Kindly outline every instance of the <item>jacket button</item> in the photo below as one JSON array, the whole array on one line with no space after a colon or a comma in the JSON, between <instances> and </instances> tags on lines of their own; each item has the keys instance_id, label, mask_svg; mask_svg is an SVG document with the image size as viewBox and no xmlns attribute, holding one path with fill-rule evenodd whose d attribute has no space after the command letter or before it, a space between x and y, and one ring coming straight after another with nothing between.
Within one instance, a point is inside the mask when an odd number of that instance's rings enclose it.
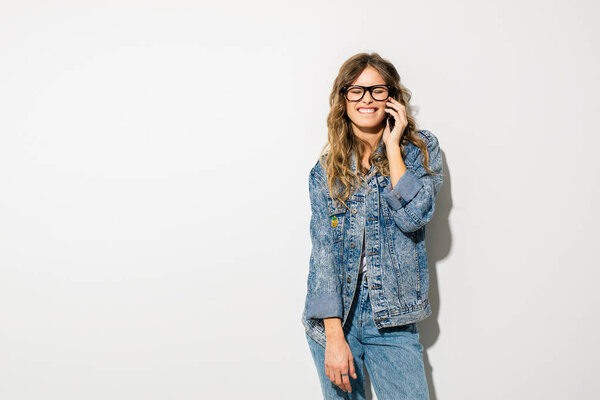
<instances>
[{"instance_id":1,"label":"jacket button","mask_svg":"<svg viewBox=\"0 0 600 400\"><path fill-rule=\"evenodd\" d=\"M355 246L354 242L353 244L352 242L350 245L351 248L354 248Z\"/></svg>"},{"instance_id":2,"label":"jacket button","mask_svg":"<svg viewBox=\"0 0 600 400\"><path fill-rule=\"evenodd\" d=\"M351 278L349 276L347 279L348 284L349 283L351 282Z\"/></svg>"},{"instance_id":3,"label":"jacket button","mask_svg":"<svg viewBox=\"0 0 600 400\"><path fill-rule=\"evenodd\" d=\"M356 209L352 209L351 212L354 214L356 214L357 210Z\"/></svg>"}]
</instances>

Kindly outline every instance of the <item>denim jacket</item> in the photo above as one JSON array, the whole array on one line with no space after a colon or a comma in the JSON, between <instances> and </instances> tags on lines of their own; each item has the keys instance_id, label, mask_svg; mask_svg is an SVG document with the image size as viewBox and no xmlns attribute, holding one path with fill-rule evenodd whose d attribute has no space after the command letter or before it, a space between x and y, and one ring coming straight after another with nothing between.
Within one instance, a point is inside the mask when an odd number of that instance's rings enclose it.
<instances>
[{"instance_id":1,"label":"denim jacket","mask_svg":"<svg viewBox=\"0 0 600 400\"><path fill-rule=\"evenodd\" d=\"M312 246L309 263L306 300L301 320L307 334L325 348L326 340L323 318L340 317L343 327L347 319L357 286L362 243L364 233L367 262L368 287L375 325L379 328L403 325L423 320L432 313L428 299L429 285L429 274L425 243L425 225L433 217L435 198L444 181L441 175L427 174L421 163L421 149L409 142L405 147L405 157L406 171L392 189L389 176L382 176L372 165L366 177L367 184L357 188L347 201L349 210L330 197L325 171L317 160L309 175L309 192L311 208L310 231ZM442 175L442 155L437 138L429 130L418 130L419 135L428 145L430 169ZM354 172L357 167L356 156L352 154L351 167ZM375 152L380 154L385 150L381 140Z\"/></svg>"}]
</instances>

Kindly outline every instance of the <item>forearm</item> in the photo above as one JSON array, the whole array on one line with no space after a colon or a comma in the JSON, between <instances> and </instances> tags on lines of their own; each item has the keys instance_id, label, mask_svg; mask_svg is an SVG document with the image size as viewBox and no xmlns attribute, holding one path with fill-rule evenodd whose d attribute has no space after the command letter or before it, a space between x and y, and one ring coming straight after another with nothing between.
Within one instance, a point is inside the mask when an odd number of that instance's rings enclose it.
<instances>
[{"instance_id":1,"label":"forearm","mask_svg":"<svg viewBox=\"0 0 600 400\"><path fill-rule=\"evenodd\" d=\"M333 340L345 339L341 323L341 319L337 317L333 317L329 318L323 318L326 333L326 337L328 341Z\"/></svg>"},{"instance_id":2,"label":"forearm","mask_svg":"<svg viewBox=\"0 0 600 400\"><path fill-rule=\"evenodd\" d=\"M386 152L389 163L391 185L393 189L393 187L404 174L406 172L407 168L402 157L400 147L399 145L393 145L389 147L386 146Z\"/></svg>"}]
</instances>

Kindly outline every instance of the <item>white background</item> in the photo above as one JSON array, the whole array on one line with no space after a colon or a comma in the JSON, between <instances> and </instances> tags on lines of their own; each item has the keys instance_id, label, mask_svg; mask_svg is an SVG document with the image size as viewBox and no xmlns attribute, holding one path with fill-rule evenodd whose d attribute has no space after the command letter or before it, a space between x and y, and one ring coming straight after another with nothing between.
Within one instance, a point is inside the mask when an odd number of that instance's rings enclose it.
<instances>
[{"instance_id":1,"label":"white background","mask_svg":"<svg viewBox=\"0 0 600 400\"><path fill-rule=\"evenodd\" d=\"M354 53L374 51L393 62L410 91L419 128L432 131L440 140L447 174L427 233L433 315L419 323L431 399L595 399L600 396L598 331L600 324L598 240L600 236L598 126L600 81L598 7L593 1L331 2L235 1L117 1L0 3L0 391L1 399L318 399L322 394L301 324L310 252L308 174L326 140L326 121L330 88L341 64Z\"/></svg>"}]
</instances>

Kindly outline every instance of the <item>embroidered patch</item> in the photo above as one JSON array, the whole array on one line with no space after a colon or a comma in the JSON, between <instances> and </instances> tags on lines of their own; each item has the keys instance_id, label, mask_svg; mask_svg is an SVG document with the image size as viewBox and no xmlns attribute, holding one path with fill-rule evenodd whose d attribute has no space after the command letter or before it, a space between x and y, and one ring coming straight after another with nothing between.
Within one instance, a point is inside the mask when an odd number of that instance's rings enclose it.
<instances>
[{"instance_id":1,"label":"embroidered patch","mask_svg":"<svg viewBox=\"0 0 600 400\"><path fill-rule=\"evenodd\" d=\"M331 217L331 225L333 228L337 227L338 223L338 220L336 216L335 215Z\"/></svg>"}]
</instances>

